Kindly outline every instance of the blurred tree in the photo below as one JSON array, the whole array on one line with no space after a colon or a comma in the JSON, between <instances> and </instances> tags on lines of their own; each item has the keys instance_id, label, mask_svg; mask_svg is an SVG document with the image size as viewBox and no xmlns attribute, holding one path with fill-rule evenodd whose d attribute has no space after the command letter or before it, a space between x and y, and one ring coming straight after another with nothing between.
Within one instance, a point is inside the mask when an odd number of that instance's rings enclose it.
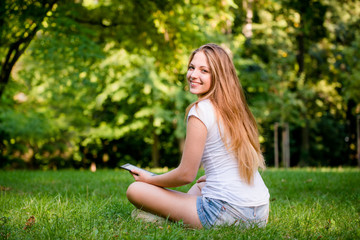
<instances>
[{"instance_id":1,"label":"blurred tree","mask_svg":"<svg viewBox=\"0 0 360 240\"><path fill-rule=\"evenodd\" d=\"M227 11L232 3L212 1L204 4L174 1L134 1L115 1L64 1L54 5L55 11L45 17L42 22L42 26L18 69L16 77L24 82L28 88L25 92L35 111L41 107L58 128L71 147L74 159L87 164L89 155L96 159L102 159L99 153L105 145L134 134L142 134L141 140L147 143L152 150L152 166L159 165L160 151L171 152L165 148L176 148L160 135L169 134L175 144L181 141L185 133L182 113L193 98L184 92L185 82L183 77L190 51L204 42L219 39L217 31L222 32L229 31L231 14ZM170 164L178 163L178 159L171 159ZM90 146L92 154L88 155Z\"/></svg>"},{"instance_id":2,"label":"blurred tree","mask_svg":"<svg viewBox=\"0 0 360 240\"><path fill-rule=\"evenodd\" d=\"M343 158L345 147L344 137L340 129L344 129L345 116L343 99L339 91L340 81L334 80L340 76L334 76L332 69L338 57L333 57L333 49L341 50L333 44L335 34L331 33L342 23L334 17L334 7L338 14L347 19L350 12L354 16L358 16L357 11L359 4L352 1L348 1L340 3L333 1L255 1L253 5L252 33L251 42L243 36L242 27L249 21L245 18L246 6L241 0L235 2L244 8L233 9L235 17L233 32L236 42L234 47L237 51L235 57L237 66L240 71L240 77L261 128L263 146L267 159L271 161L273 157L271 146L273 137L272 130L274 122L289 122L291 131L291 144L292 165L326 165L339 164L338 159ZM329 121L336 125L337 135L326 137L325 129L321 138L316 135L317 129L320 125L330 127ZM327 148L329 144L339 149L336 156ZM333 143L327 139L334 137L344 144ZM348 160L344 159L342 164L349 164ZM355 18L351 22L357 22L359 18ZM328 156L319 158L320 154ZM350 116L354 116L353 112Z\"/></svg>"},{"instance_id":3,"label":"blurred tree","mask_svg":"<svg viewBox=\"0 0 360 240\"><path fill-rule=\"evenodd\" d=\"M34 1L10 0L5 0L0 2L0 50L1 58L0 81L0 99L4 91L5 87L9 81L11 72L15 64L27 48L41 27L41 24L46 16L50 14L54 10L54 6L57 1L55 0Z\"/></svg>"},{"instance_id":4,"label":"blurred tree","mask_svg":"<svg viewBox=\"0 0 360 240\"><path fill-rule=\"evenodd\" d=\"M356 115L360 114L360 97L358 89L360 85L360 80L359 76L360 66L359 61L360 57L359 53L360 41L360 5L358 1L352 1L350 0L341 2L335 1L330 1L329 4L330 8L327 26L329 30L329 39L330 41L328 49L329 61L328 67L332 82L337 83L337 91L341 94L343 103L341 107L344 112L343 114L345 123L344 134L345 134L344 138L346 143L346 155L349 156L350 162L355 165L357 160L356 153L356 147L357 143L356 136Z\"/></svg>"},{"instance_id":5,"label":"blurred tree","mask_svg":"<svg viewBox=\"0 0 360 240\"><path fill-rule=\"evenodd\" d=\"M179 160L185 132L184 111L187 105L196 98L188 93L185 76L188 57L191 51L200 45L209 42L221 43L232 50L234 62L251 107L259 123L261 134L260 138L267 160L271 165L273 157L273 122L289 123L292 165L328 165L353 164L345 156L354 156L353 126L355 115L360 113L358 90L359 76L359 3L350 0L338 2L334 0L306 1L241 0L209 1L168 0L162 1L85 0L45 1L38 0L10 1L5 0L0 2L0 41L1 71L11 70L8 80L2 80L0 115L0 155L15 164L21 164L21 159L29 159L28 166L39 167L88 167L92 161L104 166L114 167L126 161L145 166L176 166ZM13 43L24 41L16 48Z\"/></svg>"},{"instance_id":6,"label":"blurred tree","mask_svg":"<svg viewBox=\"0 0 360 240\"><path fill-rule=\"evenodd\" d=\"M326 30L324 24L327 7L319 1L292 1L284 0L283 4L286 10L294 10L298 17L297 21L293 21L291 17L287 19L288 25L294 25L296 29L294 30L297 46L294 50L296 51L297 68L297 77L303 77L305 83L311 79L311 74L313 63L309 52L310 48L320 40L325 37ZM309 162L309 154L310 142L309 137L310 125L310 119L314 119L309 113L309 111L305 111L302 115L305 124L302 126L301 137L301 148L300 161L305 162ZM306 107L307 103L313 101L313 97L309 98L305 94L300 94L299 96ZM296 85L290 86L290 90L296 93ZM317 75L312 81L317 81ZM309 62L308 67L304 64ZM284 14L287 16L291 16L291 14Z\"/></svg>"}]
</instances>

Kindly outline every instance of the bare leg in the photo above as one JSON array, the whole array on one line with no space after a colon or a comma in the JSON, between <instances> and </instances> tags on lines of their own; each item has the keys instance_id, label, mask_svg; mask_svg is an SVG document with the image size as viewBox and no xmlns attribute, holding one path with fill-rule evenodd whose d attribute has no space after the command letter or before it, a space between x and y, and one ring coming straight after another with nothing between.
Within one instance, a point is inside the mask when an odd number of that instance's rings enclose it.
<instances>
[{"instance_id":1,"label":"bare leg","mask_svg":"<svg viewBox=\"0 0 360 240\"><path fill-rule=\"evenodd\" d=\"M141 182L133 182L129 187L127 191L127 197L132 204L141 209L166 218L169 217L169 219L176 221L183 220L184 224L186 224L194 228L202 228L202 226L197 213L196 202L197 196L175 191L170 190L155 186L147 183Z\"/></svg>"}]
</instances>

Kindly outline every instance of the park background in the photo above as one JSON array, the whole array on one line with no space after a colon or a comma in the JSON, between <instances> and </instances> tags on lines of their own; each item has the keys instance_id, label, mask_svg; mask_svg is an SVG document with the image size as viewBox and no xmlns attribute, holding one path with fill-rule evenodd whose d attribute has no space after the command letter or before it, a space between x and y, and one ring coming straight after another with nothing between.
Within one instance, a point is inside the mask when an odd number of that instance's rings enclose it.
<instances>
[{"instance_id":1,"label":"park background","mask_svg":"<svg viewBox=\"0 0 360 240\"><path fill-rule=\"evenodd\" d=\"M0 0L0 239L258 239L360 239L360 167L359 137L360 93L360 1L353 0L120 0ZM248 101L259 125L260 140L268 168L260 173L270 192L270 211L269 222L266 228L241 229L234 226L195 231L186 229L182 222L159 225L142 222L130 218L134 207L126 198L126 189L134 180L128 172L118 169L121 164L128 162L162 173L178 165L185 136L185 108L197 98L188 92L185 76L190 53L201 45L210 42L219 44L230 50ZM175 189L184 192L191 188L189 184ZM198 178L205 170L199 169Z\"/></svg>"},{"instance_id":2,"label":"park background","mask_svg":"<svg viewBox=\"0 0 360 240\"><path fill-rule=\"evenodd\" d=\"M175 167L179 162L185 134L185 108L196 99L187 90L186 74L188 57L193 50L205 43L217 43L231 50L236 68L250 106L259 125L260 141L268 166L292 167L297 166L360 166L359 142L360 85L360 2L355 0L223 0L219 1L173 0L130 1L105 0L1 0L0 5L0 169L61 169L65 168L88 169L93 163L99 168L116 168L127 162L146 167Z\"/></svg>"}]
</instances>

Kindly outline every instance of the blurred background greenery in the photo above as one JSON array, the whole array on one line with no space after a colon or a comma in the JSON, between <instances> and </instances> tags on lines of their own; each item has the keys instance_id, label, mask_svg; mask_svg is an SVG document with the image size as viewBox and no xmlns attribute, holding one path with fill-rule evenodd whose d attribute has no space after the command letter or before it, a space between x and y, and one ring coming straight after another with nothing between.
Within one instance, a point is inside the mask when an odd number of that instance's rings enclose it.
<instances>
[{"instance_id":1,"label":"blurred background greenery","mask_svg":"<svg viewBox=\"0 0 360 240\"><path fill-rule=\"evenodd\" d=\"M212 0L204 1L184 0L1 0L0 5L0 168L9 169L22 168L37 169L88 168L92 162L101 168L114 168L126 162L151 167L173 167L178 164L185 135L184 109L195 99L188 91L185 77L188 57L193 50L205 43L214 42L230 49L250 106L259 124L261 143L268 166L274 166L277 149L281 167L286 165L282 148L282 131L289 125L287 136L290 166L357 166L357 117L360 113L360 3L356 0Z\"/></svg>"}]
</instances>

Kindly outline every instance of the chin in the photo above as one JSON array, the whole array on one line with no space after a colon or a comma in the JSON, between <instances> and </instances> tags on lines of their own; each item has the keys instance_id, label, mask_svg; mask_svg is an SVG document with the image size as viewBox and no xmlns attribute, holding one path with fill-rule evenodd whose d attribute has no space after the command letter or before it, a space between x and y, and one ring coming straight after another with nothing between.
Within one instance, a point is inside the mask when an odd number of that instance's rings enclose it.
<instances>
[{"instance_id":1,"label":"chin","mask_svg":"<svg viewBox=\"0 0 360 240\"><path fill-rule=\"evenodd\" d=\"M191 89L188 91L192 94L198 94L196 90Z\"/></svg>"},{"instance_id":2,"label":"chin","mask_svg":"<svg viewBox=\"0 0 360 240\"><path fill-rule=\"evenodd\" d=\"M200 91L195 89L190 89L190 93L194 94L195 95L199 95L197 96L203 95L207 92L203 91Z\"/></svg>"},{"instance_id":3,"label":"chin","mask_svg":"<svg viewBox=\"0 0 360 240\"><path fill-rule=\"evenodd\" d=\"M190 93L198 96L203 95L203 93L195 91L190 91Z\"/></svg>"}]
</instances>

